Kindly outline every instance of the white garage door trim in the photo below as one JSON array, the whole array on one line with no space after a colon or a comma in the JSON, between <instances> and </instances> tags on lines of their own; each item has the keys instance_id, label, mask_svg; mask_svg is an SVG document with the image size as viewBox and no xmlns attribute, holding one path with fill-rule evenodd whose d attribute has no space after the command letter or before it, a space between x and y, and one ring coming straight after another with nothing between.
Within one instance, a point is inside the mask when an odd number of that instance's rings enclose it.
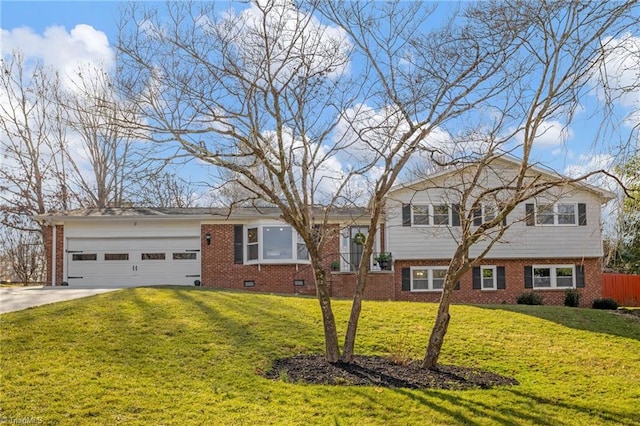
<instances>
[{"instance_id":1,"label":"white garage door trim","mask_svg":"<svg viewBox=\"0 0 640 426\"><path fill-rule=\"evenodd\" d=\"M177 237L165 238L142 237L138 238L67 238L65 280L71 287L95 287L105 288L156 285L192 285L201 278L200 245L200 237Z\"/></svg>"}]
</instances>

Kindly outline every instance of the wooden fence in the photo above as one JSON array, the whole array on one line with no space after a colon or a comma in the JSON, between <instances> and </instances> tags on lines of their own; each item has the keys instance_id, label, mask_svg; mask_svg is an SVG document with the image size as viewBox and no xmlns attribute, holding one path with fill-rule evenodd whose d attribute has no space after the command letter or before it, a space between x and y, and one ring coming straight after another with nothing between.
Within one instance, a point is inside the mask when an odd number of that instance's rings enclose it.
<instances>
[{"instance_id":1,"label":"wooden fence","mask_svg":"<svg viewBox=\"0 0 640 426\"><path fill-rule=\"evenodd\" d=\"M640 275L614 274L607 273L603 275L602 298L613 298L622 306L640 306Z\"/></svg>"}]
</instances>

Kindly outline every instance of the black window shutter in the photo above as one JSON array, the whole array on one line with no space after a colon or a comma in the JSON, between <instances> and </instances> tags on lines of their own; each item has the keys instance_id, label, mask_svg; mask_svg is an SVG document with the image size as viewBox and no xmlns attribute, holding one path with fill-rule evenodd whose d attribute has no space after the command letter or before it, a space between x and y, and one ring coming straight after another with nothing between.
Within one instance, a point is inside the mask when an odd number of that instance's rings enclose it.
<instances>
[{"instance_id":1,"label":"black window shutter","mask_svg":"<svg viewBox=\"0 0 640 426\"><path fill-rule=\"evenodd\" d=\"M578 224L581 226L586 226L587 224L586 209L586 204L584 203L579 203L578 206Z\"/></svg>"},{"instance_id":2,"label":"black window shutter","mask_svg":"<svg viewBox=\"0 0 640 426\"><path fill-rule=\"evenodd\" d=\"M479 267L476 267L472 268L472 279L473 283L472 288L478 290L476 289L481 289L481 268Z\"/></svg>"},{"instance_id":3,"label":"black window shutter","mask_svg":"<svg viewBox=\"0 0 640 426\"><path fill-rule=\"evenodd\" d=\"M460 281L458 281L455 286L454 289L455 290L460 290Z\"/></svg>"},{"instance_id":4,"label":"black window shutter","mask_svg":"<svg viewBox=\"0 0 640 426\"><path fill-rule=\"evenodd\" d=\"M482 216L482 210L479 206L479 208L474 209L473 216L474 217L473 222L474 226L481 226L482 224L483 219Z\"/></svg>"},{"instance_id":5,"label":"black window shutter","mask_svg":"<svg viewBox=\"0 0 640 426\"><path fill-rule=\"evenodd\" d=\"M580 264L576 264L575 266L576 274L576 287L579 288L584 288L585 286L584 266Z\"/></svg>"},{"instance_id":6,"label":"black window shutter","mask_svg":"<svg viewBox=\"0 0 640 426\"><path fill-rule=\"evenodd\" d=\"M497 274L497 289L506 289L506 280L505 267L503 266L499 266L496 268Z\"/></svg>"},{"instance_id":7,"label":"black window shutter","mask_svg":"<svg viewBox=\"0 0 640 426\"><path fill-rule=\"evenodd\" d=\"M460 214L460 205L458 204L453 204L451 205L452 211L452 226L460 226L461 219Z\"/></svg>"},{"instance_id":8,"label":"black window shutter","mask_svg":"<svg viewBox=\"0 0 640 426\"><path fill-rule=\"evenodd\" d=\"M243 264L244 243L243 242L244 229L243 225L234 225L234 264Z\"/></svg>"},{"instance_id":9,"label":"black window shutter","mask_svg":"<svg viewBox=\"0 0 640 426\"><path fill-rule=\"evenodd\" d=\"M535 219L534 215L535 209L534 204L528 203L525 205L526 211L526 226L534 226L535 224Z\"/></svg>"},{"instance_id":10,"label":"black window shutter","mask_svg":"<svg viewBox=\"0 0 640 426\"><path fill-rule=\"evenodd\" d=\"M402 268L402 291L410 291L411 289L411 272L410 268Z\"/></svg>"},{"instance_id":11,"label":"black window shutter","mask_svg":"<svg viewBox=\"0 0 640 426\"><path fill-rule=\"evenodd\" d=\"M503 218L502 222L502 226L507 226L507 216L506 214Z\"/></svg>"},{"instance_id":12,"label":"black window shutter","mask_svg":"<svg viewBox=\"0 0 640 426\"><path fill-rule=\"evenodd\" d=\"M411 226L411 205L409 204L403 204L402 209L402 226Z\"/></svg>"},{"instance_id":13,"label":"black window shutter","mask_svg":"<svg viewBox=\"0 0 640 426\"><path fill-rule=\"evenodd\" d=\"M525 266L524 269L524 274L525 288L533 288L533 271L532 266Z\"/></svg>"}]
</instances>

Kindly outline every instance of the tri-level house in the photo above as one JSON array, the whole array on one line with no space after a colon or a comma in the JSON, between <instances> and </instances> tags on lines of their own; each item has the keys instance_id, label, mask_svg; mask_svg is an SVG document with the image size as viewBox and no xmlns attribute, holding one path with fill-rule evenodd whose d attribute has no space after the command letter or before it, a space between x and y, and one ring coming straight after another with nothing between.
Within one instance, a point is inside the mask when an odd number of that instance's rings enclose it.
<instances>
[{"instance_id":1,"label":"tri-level house","mask_svg":"<svg viewBox=\"0 0 640 426\"><path fill-rule=\"evenodd\" d=\"M315 289L306 246L291 227L282 221L276 208L242 208L231 211L221 208L160 209L132 207L124 208L77 210L36 216L45 226L45 243L48 260L47 281L49 285L76 287L105 287L170 284L284 293L315 294ZM602 248L601 207L614 197L610 192L582 183L573 183L551 189L521 202L495 230L472 246L469 255L472 259L484 251L497 231L504 227L504 233L486 253L483 260L459 281L452 300L459 303L514 303L519 295L527 291L540 292L546 304L563 304L565 289L577 289L582 295L582 303L588 305L601 295ZM362 257L362 243L369 235L368 222L369 214L366 208L335 209L330 213L325 266L332 296L351 297L355 283L355 271L360 262L369 262L370 270L365 298L384 300L439 301L445 272L459 240L465 220L460 217L469 208L460 205L460 194L470 183L468 168L455 168L436 173L419 180L392 188L385 201L385 216L376 235L374 253L369 260ZM493 162L484 174L474 178L472 194L496 186L513 174L519 162L506 157ZM494 218L500 201L497 195L493 202L489 197L472 210L470 226L477 227ZM547 170L531 169L530 173L538 182L558 177Z\"/></svg>"}]
</instances>

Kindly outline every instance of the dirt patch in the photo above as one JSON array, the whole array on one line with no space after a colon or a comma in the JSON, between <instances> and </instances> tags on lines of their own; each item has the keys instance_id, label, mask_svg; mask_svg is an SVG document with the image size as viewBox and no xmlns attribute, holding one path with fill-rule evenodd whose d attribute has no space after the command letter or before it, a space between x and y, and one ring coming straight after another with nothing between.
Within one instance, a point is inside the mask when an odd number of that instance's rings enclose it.
<instances>
[{"instance_id":1,"label":"dirt patch","mask_svg":"<svg viewBox=\"0 0 640 426\"><path fill-rule=\"evenodd\" d=\"M640 308L633 309L623 308L619 308L618 310L614 311L614 313L633 318L640 321Z\"/></svg>"},{"instance_id":2,"label":"dirt patch","mask_svg":"<svg viewBox=\"0 0 640 426\"><path fill-rule=\"evenodd\" d=\"M404 365L399 365L386 358L377 356L356 356L353 363L328 363L323 356L315 356L301 355L274 361L273 369L265 374L267 378L297 383L360 386L372 386L389 388L432 389L444 389L459 390L480 388L485 389L495 386L515 385L519 384L517 380L480 369L455 366L439 366L437 370L430 370L422 369L417 361Z\"/></svg>"}]
</instances>

